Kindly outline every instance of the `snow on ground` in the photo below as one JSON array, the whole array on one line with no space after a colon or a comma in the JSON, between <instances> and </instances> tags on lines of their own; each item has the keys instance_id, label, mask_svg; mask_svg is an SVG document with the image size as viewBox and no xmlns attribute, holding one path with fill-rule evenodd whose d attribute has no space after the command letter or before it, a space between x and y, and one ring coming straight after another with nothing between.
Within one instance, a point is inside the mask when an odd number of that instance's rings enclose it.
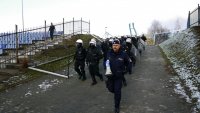
<instances>
[{"instance_id":1,"label":"snow on ground","mask_svg":"<svg viewBox=\"0 0 200 113\"><path fill-rule=\"evenodd\" d=\"M195 113L200 111L200 91L199 87L200 79L200 70L198 67L198 63L199 61L197 57L196 50L197 41L199 40L195 34L194 34L192 29L188 29L178 33L173 34L170 38L164 42L160 44L160 46L163 50L167 57L170 61L174 69L178 76L179 77L175 76L171 80L175 83L175 87L174 91L178 94L182 96L181 97L186 99L186 102L191 103L194 105L192 110Z\"/></svg>"},{"instance_id":2,"label":"snow on ground","mask_svg":"<svg viewBox=\"0 0 200 113\"><path fill-rule=\"evenodd\" d=\"M28 97L36 94L43 93L49 90L51 90L52 87L63 83L63 80L62 79L58 79L54 78L56 79L47 79L42 82L43 83L38 84L38 87L29 87L27 90L27 92L25 92L24 97Z\"/></svg>"}]
</instances>

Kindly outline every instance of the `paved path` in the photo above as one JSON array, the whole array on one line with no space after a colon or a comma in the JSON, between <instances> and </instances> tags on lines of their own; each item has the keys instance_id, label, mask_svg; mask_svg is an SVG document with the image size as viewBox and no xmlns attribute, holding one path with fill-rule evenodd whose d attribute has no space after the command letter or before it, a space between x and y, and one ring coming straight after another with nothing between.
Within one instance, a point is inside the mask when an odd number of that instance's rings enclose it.
<instances>
[{"instance_id":1,"label":"paved path","mask_svg":"<svg viewBox=\"0 0 200 113\"><path fill-rule=\"evenodd\" d=\"M46 75L38 79L22 85L15 87L17 88L10 89L4 92L0 93L0 113L113 113L113 94L109 93L105 87L105 83L100 81L98 77L97 80L98 84L94 86L90 86L91 79L88 73L87 75L88 79L84 82L77 79L76 73L74 76L69 79L58 78L51 75ZM136 66L132 75L126 75L128 86L122 88L121 113L190 113L190 106L177 96L173 92L173 85L169 82L171 75L165 69L165 63L157 46L148 46L146 50L142 55L141 60L137 62ZM70 73L75 73L72 68ZM101 73L105 73L104 72L103 68L102 71Z\"/></svg>"}]
</instances>

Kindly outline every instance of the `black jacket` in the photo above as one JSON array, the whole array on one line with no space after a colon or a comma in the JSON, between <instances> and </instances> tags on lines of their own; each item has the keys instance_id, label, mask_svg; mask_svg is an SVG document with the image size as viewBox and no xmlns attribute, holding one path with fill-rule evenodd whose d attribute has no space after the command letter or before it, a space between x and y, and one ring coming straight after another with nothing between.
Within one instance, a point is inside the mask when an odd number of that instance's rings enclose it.
<instances>
[{"instance_id":1,"label":"black jacket","mask_svg":"<svg viewBox=\"0 0 200 113\"><path fill-rule=\"evenodd\" d=\"M74 60L79 61L85 61L85 60L87 53L85 49L86 48L80 47L79 49L78 47L75 53Z\"/></svg>"},{"instance_id":2,"label":"black jacket","mask_svg":"<svg viewBox=\"0 0 200 113\"><path fill-rule=\"evenodd\" d=\"M101 51L96 47L89 47L87 51L86 61L87 63L91 63L94 64L99 63L99 61L103 56Z\"/></svg>"},{"instance_id":3,"label":"black jacket","mask_svg":"<svg viewBox=\"0 0 200 113\"><path fill-rule=\"evenodd\" d=\"M110 62L110 66L113 76L113 77L117 79L118 78L122 78L126 70L126 66L127 67L132 63L130 63L131 61L129 57L126 52L120 50L118 53L115 53L112 49L108 54L107 58L108 58Z\"/></svg>"}]
</instances>

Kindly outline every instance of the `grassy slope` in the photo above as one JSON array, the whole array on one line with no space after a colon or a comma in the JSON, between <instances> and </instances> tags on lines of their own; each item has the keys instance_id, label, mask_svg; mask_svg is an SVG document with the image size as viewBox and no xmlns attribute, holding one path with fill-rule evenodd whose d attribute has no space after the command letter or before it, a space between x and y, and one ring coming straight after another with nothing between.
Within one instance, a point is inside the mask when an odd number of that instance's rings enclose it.
<instances>
[{"instance_id":1,"label":"grassy slope","mask_svg":"<svg viewBox=\"0 0 200 113\"><path fill-rule=\"evenodd\" d=\"M200 27L196 27L192 28L176 34L170 39L161 44L160 45L160 46L169 60L172 66L176 72L178 76L177 76L179 81L180 81L177 85L183 87L184 91L179 93L182 93L185 97L187 101L193 103L194 105L194 110L199 110L199 104L200 104L199 100L200 80L200 72L199 63L200 59L198 57L199 53L198 53L200 45L199 46Z\"/></svg>"},{"instance_id":2,"label":"grassy slope","mask_svg":"<svg viewBox=\"0 0 200 113\"><path fill-rule=\"evenodd\" d=\"M63 43L55 48L43 51L41 54L34 56L34 59L38 61L43 61L46 59L53 59L65 56L72 54L74 54L75 50L75 43L77 39L82 39L84 43L84 47L88 47L88 44L91 38L94 38L90 35L80 34L76 35L71 37L73 38L63 40ZM6 81L0 83L0 91L2 91L8 88L14 87L15 86L19 84L27 82L37 78L43 75L43 73L42 73L27 69L21 69L19 74L17 75L19 76L12 77ZM58 61L46 64L38 67L39 68L50 71L54 72L62 69L67 66L67 59L63 59Z\"/></svg>"}]
</instances>

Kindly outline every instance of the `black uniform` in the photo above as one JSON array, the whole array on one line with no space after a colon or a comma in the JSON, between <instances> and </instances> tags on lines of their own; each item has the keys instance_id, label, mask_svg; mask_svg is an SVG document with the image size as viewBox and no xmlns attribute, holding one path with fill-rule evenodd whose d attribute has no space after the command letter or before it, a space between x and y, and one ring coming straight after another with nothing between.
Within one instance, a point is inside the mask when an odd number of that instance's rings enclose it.
<instances>
[{"instance_id":1,"label":"black uniform","mask_svg":"<svg viewBox=\"0 0 200 113\"><path fill-rule=\"evenodd\" d=\"M120 51L116 53L113 50L108 53L108 57L107 57L110 62L110 66L113 76L111 77L109 77L109 81L111 81L113 90L112 92L114 93L115 110L116 113L119 113L119 110L121 98L121 91L123 79L124 77L125 67L129 67L127 66L130 65L130 60L127 54L125 53L127 52L124 52L120 50Z\"/></svg>"},{"instance_id":2,"label":"black uniform","mask_svg":"<svg viewBox=\"0 0 200 113\"><path fill-rule=\"evenodd\" d=\"M138 39L134 37L131 37L132 43L135 47L137 50L138 48Z\"/></svg>"},{"instance_id":3,"label":"black uniform","mask_svg":"<svg viewBox=\"0 0 200 113\"><path fill-rule=\"evenodd\" d=\"M136 56L134 54L132 49L132 44L131 43L126 43L126 49L125 50L128 55L130 58L132 60L133 66L135 66L135 63L136 63ZM130 70L129 70L129 73L130 73ZM130 65L130 66L132 66ZM130 68L129 68L130 69Z\"/></svg>"},{"instance_id":4,"label":"black uniform","mask_svg":"<svg viewBox=\"0 0 200 113\"><path fill-rule=\"evenodd\" d=\"M85 69L84 71L85 66L85 62L86 54L87 54L85 48L82 47L84 46L78 46L74 57L75 61L74 66L75 71L79 74L79 79L86 80Z\"/></svg>"},{"instance_id":5,"label":"black uniform","mask_svg":"<svg viewBox=\"0 0 200 113\"><path fill-rule=\"evenodd\" d=\"M50 33L50 37L52 41L53 39L53 35L55 28L55 27L52 23L49 29Z\"/></svg>"},{"instance_id":6,"label":"black uniform","mask_svg":"<svg viewBox=\"0 0 200 113\"><path fill-rule=\"evenodd\" d=\"M88 49L87 53L86 62L89 66L89 71L91 75L92 79L92 81L93 81L91 85L95 85L97 82L95 78L95 75L99 76L102 81L103 81L103 77L102 74L99 73L99 61L103 56L101 51L95 46L90 46Z\"/></svg>"},{"instance_id":7,"label":"black uniform","mask_svg":"<svg viewBox=\"0 0 200 113\"><path fill-rule=\"evenodd\" d=\"M141 37L141 38L145 43L147 39L145 35L143 34Z\"/></svg>"},{"instance_id":8,"label":"black uniform","mask_svg":"<svg viewBox=\"0 0 200 113\"><path fill-rule=\"evenodd\" d=\"M104 57L103 61L103 65L104 69L106 69L106 65L105 65L107 58L107 54L111 49L112 51L112 42L110 42L107 40L103 42L102 41L101 47L103 54L103 59Z\"/></svg>"}]
</instances>

